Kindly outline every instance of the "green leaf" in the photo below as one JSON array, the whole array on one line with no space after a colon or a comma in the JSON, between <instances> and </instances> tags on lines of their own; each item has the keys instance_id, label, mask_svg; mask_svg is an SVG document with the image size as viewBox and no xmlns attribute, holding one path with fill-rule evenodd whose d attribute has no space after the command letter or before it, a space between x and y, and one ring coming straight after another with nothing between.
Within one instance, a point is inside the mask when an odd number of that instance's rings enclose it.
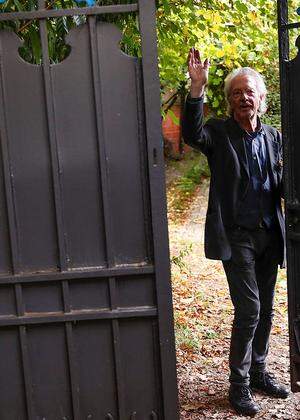
<instances>
[{"instance_id":1,"label":"green leaf","mask_svg":"<svg viewBox=\"0 0 300 420\"><path fill-rule=\"evenodd\" d=\"M18 0L14 0L15 6L16 4L16 8L18 11L22 11L24 10L24 6L22 6L22 5Z\"/></svg>"},{"instance_id":2,"label":"green leaf","mask_svg":"<svg viewBox=\"0 0 300 420\"><path fill-rule=\"evenodd\" d=\"M240 1L236 1L235 3L235 7L241 12L243 13L247 13L248 12L248 8L246 4Z\"/></svg>"},{"instance_id":3,"label":"green leaf","mask_svg":"<svg viewBox=\"0 0 300 420\"><path fill-rule=\"evenodd\" d=\"M31 27L30 34L30 38L32 49L34 60L34 61L36 64L40 64L42 56L42 51L41 47L40 38L38 32L32 28Z\"/></svg>"},{"instance_id":4,"label":"green leaf","mask_svg":"<svg viewBox=\"0 0 300 420\"><path fill-rule=\"evenodd\" d=\"M174 124L178 126L180 125L180 121L179 119L171 109L169 110L167 115L170 116L171 119Z\"/></svg>"},{"instance_id":5,"label":"green leaf","mask_svg":"<svg viewBox=\"0 0 300 420\"><path fill-rule=\"evenodd\" d=\"M169 0L162 0L162 2L164 9L165 14L170 14L171 10L170 3L169 5Z\"/></svg>"},{"instance_id":6,"label":"green leaf","mask_svg":"<svg viewBox=\"0 0 300 420\"><path fill-rule=\"evenodd\" d=\"M220 104L219 100L218 100L216 97L212 103L212 106L215 108L217 108Z\"/></svg>"}]
</instances>

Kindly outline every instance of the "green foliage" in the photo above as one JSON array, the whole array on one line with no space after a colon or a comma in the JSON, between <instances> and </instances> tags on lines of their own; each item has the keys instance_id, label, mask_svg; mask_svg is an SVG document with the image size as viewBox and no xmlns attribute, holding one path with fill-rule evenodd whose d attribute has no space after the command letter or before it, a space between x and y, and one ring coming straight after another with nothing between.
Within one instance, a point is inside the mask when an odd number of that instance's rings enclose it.
<instances>
[{"instance_id":1,"label":"green foliage","mask_svg":"<svg viewBox=\"0 0 300 420\"><path fill-rule=\"evenodd\" d=\"M65 42L65 37L71 29L85 22L86 18L83 16L75 16L73 17L63 17L47 20L48 43L49 49L49 55L51 63L57 63L63 60L69 53L70 48ZM38 21L28 21L0 22L0 29L13 29L23 41L23 45L20 49L21 56L27 61L34 64L40 64L42 59L42 51L39 33L39 28ZM137 56L140 55L140 39L137 20L135 16L130 14L122 15L102 15L100 19L117 24L123 32L123 38L121 46L126 53ZM0 12L28 11L37 8L37 0L24 0L21 2L18 0L9 0L0 6ZM78 7L78 4L73 0L53 0L46 2L46 9L57 8L65 8ZM128 3L128 0L98 0L97 5L106 5L120 3ZM81 3L82 7L87 4Z\"/></svg>"},{"instance_id":2,"label":"green foliage","mask_svg":"<svg viewBox=\"0 0 300 420\"><path fill-rule=\"evenodd\" d=\"M27 61L36 64L40 64L42 57L42 51L39 33L39 27L37 21L15 21L11 22L0 22L0 29L13 29L23 41L23 45L20 49L21 56ZM69 48L65 43L64 37L69 31L70 29L80 23L80 18L76 17L77 18L63 18L51 19L47 21L49 52L50 60L53 62L59 62L68 54ZM37 1L31 0L26 0L21 2L17 0L9 0L3 4L0 9L2 12L25 11L29 11L36 8L37 4ZM46 8L59 7L73 7L75 3L71 0L58 0L46 3Z\"/></svg>"},{"instance_id":3,"label":"green foliage","mask_svg":"<svg viewBox=\"0 0 300 420\"><path fill-rule=\"evenodd\" d=\"M211 61L209 84L207 95L209 106L215 115L224 117L226 110L223 93L223 83L226 76L232 69L241 66L250 66L264 74L270 91L269 100L270 114L265 120L279 126L278 67L277 25L276 1L272 0L203 0L157 0L157 21L160 77L162 94L171 91L181 95L188 90L188 80L186 59L190 46L196 46L202 53L203 57L210 57ZM59 62L68 54L69 48L65 43L64 37L72 27L84 22L85 17L50 19L47 23L48 27L49 53L52 62ZM20 52L27 61L38 64L41 62L41 48L37 21L25 22L0 22L0 28L12 27L25 42ZM141 56L138 20L134 14L100 16L107 21L116 23L123 31L122 49L130 55ZM28 10L37 7L37 0L7 0L0 8L2 12ZM54 0L46 2L47 8L79 7L74 0ZM296 9L299 5L296 0L289 0L291 13L289 19L297 19ZM131 2L128 0L97 0L98 5ZM298 32L292 36L292 45ZM296 48L291 48L293 54Z\"/></svg>"},{"instance_id":4,"label":"green foliage","mask_svg":"<svg viewBox=\"0 0 300 420\"><path fill-rule=\"evenodd\" d=\"M206 177L210 176L208 164L206 159L202 157L196 161L189 169L186 174L185 174L177 181L177 185L179 189L185 192L193 193L198 185L199 185L201 181L201 177L206 176Z\"/></svg>"},{"instance_id":5,"label":"green foliage","mask_svg":"<svg viewBox=\"0 0 300 420\"><path fill-rule=\"evenodd\" d=\"M268 72L266 76L266 84L268 89L268 93L267 97L268 101L268 109L267 113L262 116L262 121L267 124L271 125L279 129L281 128L280 107L280 100L279 77L279 69L274 67L273 72Z\"/></svg>"},{"instance_id":6,"label":"green foliage","mask_svg":"<svg viewBox=\"0 0 300 420\"><path fill-rule=\"evenodd\" d=\"M207 98L210 108L216 116L224 117L226 113L226 106L223 93L223 85L224 79L229 72L235 68L245 66L253 67L264 75L270 92L268 99L270 111L269 116L265 118L267 122L279 126L279 97L277 18L276 2L272 0L248 0L247 2L239 0L179 1L166 0L159 2L158 15L158 25L161 81L163 91L176 90L184 83L188 90L186 59L190 47L195 46L199 49L203 57L210 57L211 63L209 82L209 87L207 91ZM289 0L291 14L290 19L296 19L295 10L299 3L294 0Z\"/></svg>"}]
</instances>

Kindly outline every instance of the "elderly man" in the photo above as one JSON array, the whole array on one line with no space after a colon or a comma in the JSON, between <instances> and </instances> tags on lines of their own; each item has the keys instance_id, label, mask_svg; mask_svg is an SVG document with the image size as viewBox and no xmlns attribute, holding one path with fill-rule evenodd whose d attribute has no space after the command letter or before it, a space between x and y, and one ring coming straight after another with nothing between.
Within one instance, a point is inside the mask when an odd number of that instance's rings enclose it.
<instances>
[{"instance_id":1,"label":"elderly man","mask_svg":"<svg viewBox=\"0 0 300 420\"><path fill-rule=\"evenodd\" d=\"M232 331L229 361L230 367L230 376L229 401L238 412L245 415L253 415L259 411L259 407L255 402L252 395L252 389L257 389L277 398L287 398L288 390L276 382L273 376L266 371L266 364L273 313L274 291L278 267L284 261L284 222L281 206L282 162L282 146L280 134L276 129L261 123L259 117L266 109L265 101L266 89L262 76L251 68L240 68L228 75L225 81L225 94L228 105L229 118L225 120L211 119L204 124L203 117L203 97L208 78L209 60L202 62L198 51L193 49L189 52L188 65L191 82L191 90L187 99L183 121L183 136L186 143L204 153L207 157L211 172L211 181L205 231L205 252L207 258L222 260L234 308L234 319Z\"/></svg>"}]
</instances>

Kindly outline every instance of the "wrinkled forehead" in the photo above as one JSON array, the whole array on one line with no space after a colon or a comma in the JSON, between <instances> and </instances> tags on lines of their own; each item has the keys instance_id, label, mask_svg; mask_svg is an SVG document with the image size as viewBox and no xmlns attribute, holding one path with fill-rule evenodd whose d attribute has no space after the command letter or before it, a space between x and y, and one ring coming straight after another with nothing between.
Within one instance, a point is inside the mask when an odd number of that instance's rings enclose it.
<instances>
[{"instance_id":1,"label":"wrinkled forehead","mask_svg":"<svg viewBox=\"0 0 300 420\"><path fill-rule=\"evenodd\" d=\"M256 91L258 91L257 83L256 82L255 78L249 75L238 75L232 79L230 86L230 92L234 91L235 90L239 90L252 89Z\"/></svg>"}]
</instances>

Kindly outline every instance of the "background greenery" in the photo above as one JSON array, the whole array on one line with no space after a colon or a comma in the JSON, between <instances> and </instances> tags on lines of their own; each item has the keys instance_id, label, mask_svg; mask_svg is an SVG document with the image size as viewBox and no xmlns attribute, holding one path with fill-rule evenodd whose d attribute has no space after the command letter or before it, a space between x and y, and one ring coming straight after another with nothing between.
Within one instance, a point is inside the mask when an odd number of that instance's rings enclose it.
<instances>
[{"instance_id":1,"label":"background greenery","mask_svg":"<svg viewBox=\"0 0 300 420\"><path fill-rule=\"evenodd\" d=\"M204 57L210 57L211 63L209 86L207 93L207 99L211 112L220 117L226 115L223 93L223 81L228 72L238 66L250 66L261 72L265 77L269 91L269 111L264 121L280 127L277 22L276 0L208 0L157 0L157 16L159 59L162 98L171 93L171 99L162 104L162 113L166 114L175 100L180 97L182 102L188 89L188 81L186 65L186 58L190 47L195 46L200 49ZM84 17L54 19L48 20L49 42L49 51L52 62L60 62L68 53L68 46L65 45L64 38L70 28L84 22ZM34 63L41 63L41 48L39 38L37 21L32 22L1 23L1 27L12 26L25 43L20 53L25 60ZM140 42L137 18L132 14L127 15L107 15L104 19L116 22L123 31L123 50L129 54L140 55ZM0 6L0 11L11 11L30 10L38 5L36 0L8 0ZM45 2L48 8L73 7L78 5L74 0L53 0ZM290 20L299 18L295 12L300 3L295 0L290 0ZM131 0L96 0L97 4L131 3ZM84 2L79 5L85 6Z\"/></svg>"},{"instance_id":2,"label":"background greenery","mask_svg":"<svg viewBox=\"0 0 300 420\"><path fill-rule=\"evenodd\" d=\"M225 115L226 109L223 93L223 82L225 77L232 69L242 66L251 66L264 75L269 92L268 98L269 108L265 121L280 128L279 73L278 64L277 7L277 2L273 0L248 0L247 2L238 0L176 1L162 0L158 10L159 22L159 48L162 89L166 91L171 87L176 95L187 88L186 63L186 57L190 46L196 46L202 53L203 57L210 57L211 63L209 85L207 92L207 98L210 108L214 114L221 117ZM300 20L295 11L300 2L290 0L289 3L291 20ZM160 16L164 17L160 22Z\"/></svg>"}]
</instances>

